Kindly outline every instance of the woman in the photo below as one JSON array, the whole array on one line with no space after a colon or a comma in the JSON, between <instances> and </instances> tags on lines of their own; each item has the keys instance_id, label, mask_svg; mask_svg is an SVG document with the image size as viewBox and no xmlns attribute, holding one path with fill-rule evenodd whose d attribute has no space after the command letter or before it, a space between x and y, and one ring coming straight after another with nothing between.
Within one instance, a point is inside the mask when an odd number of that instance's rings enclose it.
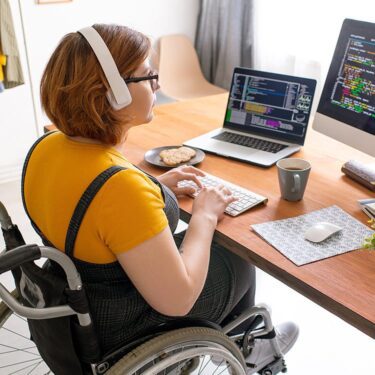
<instances>
[{"instance_id":1,"label":"woman","mask_svg":"<svg viewBox=\"0 0 375 375\"><path fill-rule=\"evenodd\" d=\"M131 164L126 158L126 137L131 128L152 121L158 81L148 63L150 40L142 34L126 27L111 25L94 25L112 55L121 76L127 81L132 103L117 111L106 98L109 86L103 71L89 43L79 32L65 35L48 62L41 81L41 98L44 111L60 131L47 136L34 147L26 166L24 182L25 207L33 222L48 242L63 251L67 244L69 224L76 206L86 188L101 172L114 165L121 166L125 169L112 176L98 192L88 208L71 249L73 259L83 279L88 296L94 323L104 351L121 344L141 330L180 316L206 319L220 323L238 314L243 309L254 304L255 284L255 269L240 258L212 242L213 232L227 205L235 200L226 188L203 188L194 201L191 220L185 233L173 236L178 220L178 211L173 194L192 194L191 188L178 188L178 181L191 180L201 187L198 177L205 173L193 167L180 167L163 174L156 180ZM292 346L297 336L297 328L292 324L282 325L279 335L281 347L286 351ZM270 348L267 340L258 340L249 360L264 361Z\"/></svg>"}]
</instances>

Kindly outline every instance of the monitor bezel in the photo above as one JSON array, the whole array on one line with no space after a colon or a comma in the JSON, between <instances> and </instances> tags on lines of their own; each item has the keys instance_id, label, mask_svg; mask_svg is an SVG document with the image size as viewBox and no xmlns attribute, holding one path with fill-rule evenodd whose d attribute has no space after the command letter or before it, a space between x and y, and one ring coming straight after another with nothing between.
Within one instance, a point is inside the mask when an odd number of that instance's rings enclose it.
<instances>
[{"instance_id":1,"label":"monitor bezel","mask_svg":"<svg viewBox=\"0 0 375 375\"><path fill-rule=\"evenodd\" d=\"M368 155L375 156L375 136L353 127L342 122L334 119L325 115L321 113L317 112L315 115L313 125L313 129L319 132L345 144L363 152L367 153ZM340 132L337 131L338 127L339 127Z\"/></svg>"},{"instance_id":2,"label":"monitor bezel","mask_svg":"<svg viewBox=\"0 0 375 375\"><path fill-rule=\"evenodd\" d=\"M293 144L304 145L309 124L311 120L311 110L313 106L317 80L310 78L306 78L278 73L260 71L243 67L235 67L233 72L231 84L224 117L223 128L230 129L256 135L263 136L273 139L282 141ZM234 78L236 73L251 75L256 77L295 81L299 83L308 84L310 88L311 86L313 99L309 110L306 130L303 138L295 136L295 137L288 135L284 136L284 134L276 133L272 130L251 128L236 124L226 121L226 116L230 100L230 95L234 82Z\"/></svg>"}]
</instances>

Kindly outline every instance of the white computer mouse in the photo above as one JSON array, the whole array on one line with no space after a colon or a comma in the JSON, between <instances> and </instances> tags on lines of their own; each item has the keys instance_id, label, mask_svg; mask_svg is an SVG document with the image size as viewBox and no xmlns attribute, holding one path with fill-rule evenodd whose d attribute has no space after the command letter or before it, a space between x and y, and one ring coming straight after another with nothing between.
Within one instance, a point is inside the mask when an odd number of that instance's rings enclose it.
<instances>
[{"instance_id":1,"label":"white computer mouse","mask_svg":"<svg viewBox=\"0 0 375 375\"><path fill-rule=\"evenodd\" d=\"M327 222L319 222L314 224L305 231L304 237L305 239L316 243L324 241L326 239L336 233L342 230L342 228L334 224Z\"/></svg>"}]
</instances>

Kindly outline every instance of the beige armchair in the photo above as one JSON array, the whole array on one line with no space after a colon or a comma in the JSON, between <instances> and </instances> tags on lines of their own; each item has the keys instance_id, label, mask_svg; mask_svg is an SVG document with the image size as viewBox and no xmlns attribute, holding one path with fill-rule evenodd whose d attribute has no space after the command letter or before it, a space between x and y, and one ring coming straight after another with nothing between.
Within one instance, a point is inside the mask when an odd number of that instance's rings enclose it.
<instances>
[{"instance_id":1,"label":"beige armchair","mask_svg":"<svg viewBox=\"0 0 375 375\"><path fill-rule=\"evenodd\" d=\"M218 94L227 92L227 91L208 82L204 76L201 70L197 54L189 38L184 35L168 35L160 38L158 51L159 50L157 63L159 72L159 82L161 87L161 91L164 95L177 100L181 100Z\"/></svg>"}]
</instances>

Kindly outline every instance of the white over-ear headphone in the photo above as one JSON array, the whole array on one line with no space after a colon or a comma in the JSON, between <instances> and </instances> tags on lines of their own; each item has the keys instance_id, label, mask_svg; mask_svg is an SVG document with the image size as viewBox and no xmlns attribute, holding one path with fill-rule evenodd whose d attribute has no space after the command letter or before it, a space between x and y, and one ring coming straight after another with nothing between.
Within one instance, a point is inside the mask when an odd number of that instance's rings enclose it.
<instances>
[{"instance_id":1,"label":"white over-ear headphone","mask_svg":"<svg viewBox=\"0 0 375 375\"><path fill-rule=\"evenodd\" d=\"M132 101L132 99L128 88L124 80L121 76L114 60L107 46L97 31L92 27L88 27L79 30L78 32L85 38L91 47L95 54L107 79L110 89L106 94L107 98L111 105L115 110L119 110L129 105Z\"/></svg>"}]
</instances>

